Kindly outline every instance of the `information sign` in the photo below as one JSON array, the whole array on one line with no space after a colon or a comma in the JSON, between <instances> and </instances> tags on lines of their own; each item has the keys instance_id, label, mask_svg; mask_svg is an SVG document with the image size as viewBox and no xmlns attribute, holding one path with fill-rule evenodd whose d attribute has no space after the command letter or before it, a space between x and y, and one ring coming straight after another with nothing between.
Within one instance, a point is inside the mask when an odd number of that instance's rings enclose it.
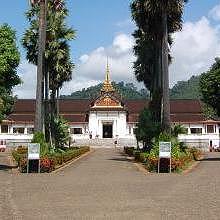
<instances>
[{"instance_id":1,"label":"information sign","mask_svg":"<svg viewBox=\"0 0 220 220\"><path fill-rule=\"evenodd\" d=\"M171 158L171 142L159 142L159 157L162 158Z\"/></svg>"},{"instance_id":2,"label":"information sign","mask_svg":"<svg viewBox=\"0 0 220 220\"><path fill-rule=\"evenodd\" d=\"M28 146L28 159L31 160L39 160L40 158L40 144L38 143L29 143Z\"/></svg>"},{"instance_id":3,"label":"information sign","mask_svg":"<svg viewBox=\"0 0 220 220\"><path fill-rule=\"evenodd\" d=\"M158 166L158 174L160 171L160 159L163 158L168 158L170 162L169 165L169 171L171 174L171 142L159 142L159 151Z\"/></svg>"}]
</instances>

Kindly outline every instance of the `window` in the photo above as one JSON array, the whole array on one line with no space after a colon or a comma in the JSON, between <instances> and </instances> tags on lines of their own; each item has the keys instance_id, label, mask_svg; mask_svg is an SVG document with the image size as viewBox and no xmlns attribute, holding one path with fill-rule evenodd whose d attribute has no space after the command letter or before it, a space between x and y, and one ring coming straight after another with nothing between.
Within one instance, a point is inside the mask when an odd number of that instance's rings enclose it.
<instances>
[{"instance_id":1,"label":"window","mask_svg":"<svg viewBox=\"0 0 220 220\"><path fill-rule=\"evenodd\" d=\"M207 133L214 133L214 125L207 125Z\"/></svg>"},{"instance_id":2,"label":"window","mask_svg":"<svg viewBox=\"0 0 220 220\"><path fill-rule=\"evenodd\" d=\"M70 128L70 133L73 134L82 134L82 128Z\"/></svg>"},{"instance_id":3,"label":"window","mask_svg":"<svg viewBox=\"0 0 220 220\"><path fill-rule=\"evenodd\" d=\"M8 133L8 125L1 125L1 133Z\"/></svg>"},{"instance_id":4,"label":"window","mask_svg":"<svg viewBox=\"0 0 220 220\"><path fill-rule=\"evenodd\" d=\"M27 128L27 134L33 134L34 132L34 128Z\"/></svg>"},{"instance_id":5,"label":"window","mask_svg":"<svg viewBox=\"0 0 220 220\"><path fill-rule=\"evenodd\" d=\"M202 128L190 128L191 132L191 134L202 134Z\"/></svg>"},{"instance_id":6,"label":"window","mask_svg":"<svg viewBox=\"0 0 220 220\"><path fill-rule=\"evenodd\" d=\"M22 127L14 127L13 129L13 133L16 134L24 134L24 128Z\"/></svg>"}]
</instances>

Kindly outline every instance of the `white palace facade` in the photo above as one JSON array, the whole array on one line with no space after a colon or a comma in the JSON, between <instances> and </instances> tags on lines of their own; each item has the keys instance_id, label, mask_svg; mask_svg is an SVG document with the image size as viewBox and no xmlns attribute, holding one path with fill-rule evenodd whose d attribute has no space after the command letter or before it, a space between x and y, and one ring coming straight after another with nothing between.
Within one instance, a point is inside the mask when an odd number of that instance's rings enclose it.
<instances>
[{"instance_id":1,"label":"white palace facade","mask_svg":"<svg viewBox=\"0 0 220 220\"><path fill-rule=\"evenodd\" d=\"M99 95L96 99L92 100L80 99L82 100L72 99L59 99L59 105L60 115L67 120L70 126L70 132L73 142L80 145L86 144L93 145L112 145L116 139L118 141L118 145L125 146L136 146L136 141L134 131L137 125L139 113L146 107L148 107L148 100L122 100L113 87L109 78L109 71L107 67L106 77ZM219 135L220 135L220 119L207 119L202 112L202 103L198 100L170 100L171 118L172 124L183 124L187 129L188 133L185 135L180 135L179 139L191 146L196 146L208 149L210 146L215 147L219 147L220 143ZM0 140L6 140L7 145L15 145L27 143L32 139L34 128L35 100L31 99L18 99L15 104L13 112L0 125Z\"/></svg>"}]
</instances>

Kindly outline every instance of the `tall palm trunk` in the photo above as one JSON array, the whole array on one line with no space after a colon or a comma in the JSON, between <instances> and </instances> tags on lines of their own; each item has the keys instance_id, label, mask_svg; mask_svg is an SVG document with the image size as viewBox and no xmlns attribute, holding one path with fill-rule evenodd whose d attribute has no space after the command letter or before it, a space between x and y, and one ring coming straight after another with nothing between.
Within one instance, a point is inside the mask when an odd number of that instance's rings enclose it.
<instances>
[{"instance_id":1,"label":"tall palm trunk","mask_svg":"<svg viewBox=\"0 0 220 220\"><path fill-rule=\"evenodd\" d=\"M160 39L158 39L156 44L154 45L156 46L155 51L155 65L154 63L155 72L154 70L155 76L153 77L152 90L152 99L150 104L150 108L153 114L153 117L154 121L161 123L161 113L162 91L162 87L161 72L162 74L161 65L161 50L162 44Z\"/></svg>"},{"instance_id":2,"label":"tall palm trunk","mask_svg":"<svg viewBox=\"0 0 220 220\"><path fill-rule=\"evenodd\" d=\"M51 133L52 143L55 144L55 123L54 123L56 116L56 90L54 88L51 90L50 101L50 110L51 110L50 114L51 118L50 117L51 121Z\"/></svg>"},{"instance_id":3,"label":"tall palm trunk","mask_svg":"<svg viewBox=\"0 0 220 220\"><path fill-rule=\"evenodd\" d=\"M57 88L56 95L56 115L58 118L59 114L59 88Z\"/></svg>"},{"instance_id":4,"label":"tall palm trunk","mask_svg":"<svg viewBox=\"0 0 220 220\"><path fill-rule=\"evenodd\" d=\"M48 143L49 143L50 139L50 119L49 102L49 75L47 67L46 68L45 75L44 80L45 78L45 92L44 109L44 118L45 134L45 138Z\"/></svg>"},{"instance_id":5,"label":"tall palm trunk","mask_svg":"<svg viewBox=\"0 0 220 220\"><path fill-rule=\"evenodd\" d=\"M163 35L162 48L162 75L163 79L162 96L163 94L162 101L162 128L164 132L170 133L170 127L171 129L170 120L170 111L169 92L169 79L168 60L168 39L167 20L167 12L164 10L162 18Z\"/></svg>"},{"instance_id":6,"label":"tall palm trunk","mask_svg":"<svg viewBox=\"0 0 220 220\"><path fill-rule=\"evenodd\" d=\"M47 0L41 0L40 3L40 9L39 26L39 30L38 49L38 58L37 75L37 79L36 98L36 103L35 122L35 131L43 131L43 93L44 89L43 88L44 84L44 80L45 64L45 53L46 33L46 8Z\"/></svg>"}]
</instances>

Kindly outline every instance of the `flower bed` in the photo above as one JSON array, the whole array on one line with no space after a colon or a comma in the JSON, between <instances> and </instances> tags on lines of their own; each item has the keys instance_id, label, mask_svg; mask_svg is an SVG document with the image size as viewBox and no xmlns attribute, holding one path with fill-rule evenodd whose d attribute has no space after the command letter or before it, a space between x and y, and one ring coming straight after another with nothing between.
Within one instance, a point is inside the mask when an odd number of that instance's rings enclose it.
<instances>
[{"instance_id":1,"label":"flower bed","mask_svg":"<svg viewBox=\"0 0 220 220\"><path fill-rule=\"evenodd\" d=\"M187 168L189 164L190 164L194 161L198 160L202 157L202 153L199 149L195 148L189 148L182 150L180 145L178 144L180 143L173 143L172 149L171 170L174 172L179 172ZM129 155L130 156L134 156L135 161L142 163L148 171L153 172L157 172L158 168L158 164L159 146L155 145L153 149L149 152L143 152L139 150L134 150L134 148L125 148L125 153ZM170 165L169 163L169 159L164 159L164 158L160 160L160 167L162 171L166 170L168 171Z\"/></svg>"},{"instance_id":2,"label":"flower bed","mask_svg":"<svg viewBox=\"0 0 220 220\"><path fill-rule=\"evenodd\" d=\"M91 148L84 146L86 147L74 148L69 148L64 151L57 152L53 153L49 153L41 156L40 159L40 168L41 172L51 172L66 163L67 163L77 157L89 151L90 149ZM27 148L18 148L12 152L13 157L17 163L20 171L24 173L27 172Z\"/></svg>"}]
</instances>

